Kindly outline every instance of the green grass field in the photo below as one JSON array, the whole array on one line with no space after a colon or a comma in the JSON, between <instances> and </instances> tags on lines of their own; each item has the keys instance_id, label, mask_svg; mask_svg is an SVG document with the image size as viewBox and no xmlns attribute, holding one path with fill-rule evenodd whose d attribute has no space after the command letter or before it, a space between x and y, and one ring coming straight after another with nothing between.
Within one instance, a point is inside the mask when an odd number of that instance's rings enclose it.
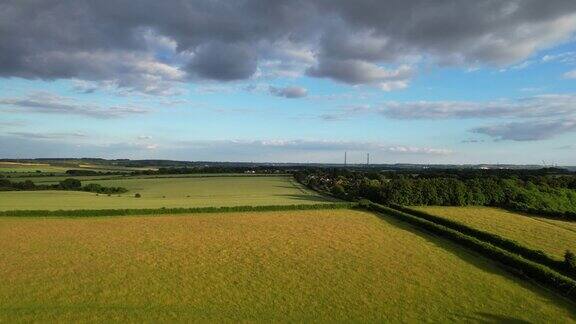
<instances>
[{"instance_id":1,"label":"green grass field","mask_svg":"<svg viewBox=\"0 0 576 324\"><path fill-rule=\"evenodd\" d=\"M93 182L106 186L119 186L127 188L129 192L125 194L108 196L93 193L69 191L22 191L0 192L0 210L8 210L37 209L46 210L69 209L119 209L130 208L193 207L255 205L282 205L331 202L332 200L309 191L293 181L290 177L283 176L271 177L246 176L232 177L225 176L221 177L143 178L129 178L114 180L83 181L83 185ZM142 198L134 198L135 193L140 193Z\"/></svg>"},{"instance_id":2,"label":"green grass field","mask_svg":"<svg viewBox=\"0 0 576 324\"><path fill-rule=\"evenodd\" d=\"M576 320L574 305L541 288L509 275L491 262L441 239L416 231L390 218L382 219L368 212L345 210L318 210L312 211L257 212L180 216L75 218L0 218L0 322L143 322L200 321L431 322L521 322L562 323Z\"/></svg>"},{"instance_id":3,"label":"green grass field","mask_svg":"<svg viewBox=\"0 0 576 324\"><path fill-rule=\"evenodd\" d=\"M496 208L484 207L461 207L421 206L413 208L427 212L434 215L454 220L478 229L493 233L518 242L533 249L541 250L561 259L567 248L576 252L576 223L520 214Z\"/></svg>"}]
</instances>

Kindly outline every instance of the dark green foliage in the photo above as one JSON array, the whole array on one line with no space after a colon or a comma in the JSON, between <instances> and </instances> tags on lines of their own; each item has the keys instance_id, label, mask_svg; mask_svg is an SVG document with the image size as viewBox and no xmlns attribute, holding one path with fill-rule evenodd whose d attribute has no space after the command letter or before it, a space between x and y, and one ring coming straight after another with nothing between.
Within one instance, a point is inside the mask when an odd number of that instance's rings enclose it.
<instances>
[{"instance_id":1,"label":"dark green foliage","mask_svg":"<svg viewBox=\"0 0 576 324\"><path fill-rule=\"evenodd\" d=\"M339 198L355 201L362 198L366 198L379 203L402 205L427 205L460 206L473 205L494 206L553 217L576 220L576 190L570 188L576 181L576 176L569 175L557 176L527 176L525 181L514 177L475 177L470 174L458 177L458 173L444 174L440 177L433 177L429 174L401 175L388 173L362 172L356 172L341 170L322 170L318 169L299 172L295 174L296 180L305 185L315 190L331 194Z\"/></svg>"},{"instance_id":2,"label":"dark green foliage","mask_svg":"<svg viewBox=\"0 0 576 324\"><path fill-rule=\"evenodd\" d=\"M491 244L442 225L390 208L370 202L361 205L371 210L389 215L452 241L477 252L484 256L494 260L518 271L523 275L555 290L576 302L576 281L553 270L541 264L526 259L518 255Z\"/></svg>"},{"instance_id":3,"label":"dark green foliage","mask_svg":"<svg viewBox=\"0 0 576 324\"><path fill-rule=\"evenodd\" d=\"M97 193L108 194L106 195L118 194L127 192L127 189L126 189L122 187L104 187L98 184L92 183L82 187L83 192L84 191Z\"/></svg>"},{"instance_id":4,"label":"dark green foliage","mask_svg":"<svg viewBox=\"0 0 576 324\"><path fill-rule=\"evenodd\" d=\"M576 279L576 272L570 268L563 262L552 257L542 251L529 248L513 240L508 239L498 235L476 229L456 221L440 217L421 211L397 205L391 205L391 207L402 212L449 228L478 239L489 243L530 260L547 266L563 274Z\"/></svg>"},{"instance_id":5,"label":"dark green foliage","mask_svg":"<svg viewBox=\"0 0 576 324\"><path fill-rule=\"evenodd\" d=\"M108 216L146 215L179 214L210 213L237 212L262 211L306 210L337 209L346 209L353 208L358 205L354 203L331 203L329 204L314 204L292 205L247 206L225 207L177 208L143 209L111 209L89 210L58 210L54 211L42 210L22 210L0 211L0 216L21 217L85 217Z\"/></svg>"},{"instance_id":6,"label":"dark green foliage","mask_svg":"<svg viewBox=\"0 0 576 324\"><path fill-rule=\"evenodd\" d=\"M64 190L76 190L80 189L82 185L80 181L76 179L68 178L59 182L60 187Z\"/></svg>"},{"instance_id":7,"label":"dark green foliage","mask_svg":"<svg viewBox=\"0 0 576 324\"><path fill-rule=\"evenodd\" d=\"M139 193L137 193L133 196L136 198L141 198L141 194Z\"/></svg>"},{"instance_id":8,"label":"dark green foliage","mask_svg":"<svg viewBox=\"0 0 576 324\"><path fill-rule=\"evenodd\" d=\"M29 180L21 182L12 182L7 179L0 179L0 191L18 191L25 190L29 191L46 190L59 190L82 191L106 194L118 194L127 192L127 189L120 187L104 187L98 184L89 184L82 187L81 182L76 179L68 178L55 185L45 185L43 184L37 185L33 182Z\"/></svg>"},{"instance_id":9,"label":"dark green foliage","mask_svg":"<svg viewBox=\"0 0 576 324\"><path fill-rule=\"evenodd\" d=\"M67 170L66 173L67 175L76 176L89 176L100 175L103 173L96 171L92 170L74 169L69 169L71 170Z\"/></svg>"},{"instance_id":10,"label":"dark green foliage","mask_svg":"<svg viewBox=\"0 0 576 324\"><path fill-rule=\"evenodd\" d=\"M576 256L572 251L568 250L565 252L564 259L564 263L567 269L576 273Z\"/></svg>"}]
</instances>

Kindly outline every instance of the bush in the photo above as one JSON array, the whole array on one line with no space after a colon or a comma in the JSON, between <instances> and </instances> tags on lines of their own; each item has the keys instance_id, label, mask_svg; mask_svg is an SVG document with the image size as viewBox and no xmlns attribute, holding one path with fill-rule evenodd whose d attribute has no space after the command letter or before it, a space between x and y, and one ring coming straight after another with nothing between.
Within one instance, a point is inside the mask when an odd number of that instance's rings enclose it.
<instances>
[{"instance_id":1,"label":"bush","mask_svg":"<svg viewBox=\"0 0 576 324\"><path fill-rule=\"evenodd\" d=\"M576 256L572 251L568 250L567 250L564 255L564 263L567 269L570 271L576 272Z\"/></svg>"},{"instance_id":2,"label":"bush","mask_svg":"<svg viewBox=\"0 0 576 324\"><path fill-rule=\"evenodd\" d=\"M141 194L137 193L133 196L136 198L141 198Z\"/></svg>"},{"instance_id":3,"label":"bush","mask_svg":"<svg viewBox=\"0 0 576 324\"><path fill-rule=\"evenodd\" d=\"M67 178L59 183L60 188L64 190L77 190L81 188L81 183L79 180L70 178Z\"/></svg>"}]
</instances>

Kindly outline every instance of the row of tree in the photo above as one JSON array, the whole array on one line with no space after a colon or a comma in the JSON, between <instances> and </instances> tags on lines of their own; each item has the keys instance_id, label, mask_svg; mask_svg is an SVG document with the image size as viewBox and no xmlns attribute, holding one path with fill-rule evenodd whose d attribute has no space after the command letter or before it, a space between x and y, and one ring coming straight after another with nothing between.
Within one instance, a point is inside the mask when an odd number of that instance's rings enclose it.
<instances>
[{"instance_id":1,"label":"row of tree","mask_svg":"<svg viewBox=\"0 0 576 324\"><path fill-rule=\"evenodd\" d=\"M56 184L36 184L30 180L19 182L13 182L7 179L0 179L0 191L27 191L50 190L84 191L105 194L120 194L129 191L125 188L121 187L105 187L95 183L91 183L83 186L80 180L69 178L64 180L63 180Z\"/></svg>"},{"instance_id":2,"label":"row of tree","mask_svg":"<svg viewBox=\"0 0 576 324\"><path fill-rule=\"evenodd\" d=\"M432 205L455 206L477 205L502 207L532 213L563 218L576 219L576 191L571 187L576 178L573 174L560 177L548 175L533 176L529 179L523 179L514 176L510 177L492 175L487 177L469 177L461 178L457 176L448 177L444 176L440 177L421 176L417 174L405 175L382 173L348 172L340 170L327 170L318 169L299 172L295 174L296 180L316 190L324 191L345 200L356 200L365 198L375 202L386 204L411 205Z\"/></svg>"}]
</instances>

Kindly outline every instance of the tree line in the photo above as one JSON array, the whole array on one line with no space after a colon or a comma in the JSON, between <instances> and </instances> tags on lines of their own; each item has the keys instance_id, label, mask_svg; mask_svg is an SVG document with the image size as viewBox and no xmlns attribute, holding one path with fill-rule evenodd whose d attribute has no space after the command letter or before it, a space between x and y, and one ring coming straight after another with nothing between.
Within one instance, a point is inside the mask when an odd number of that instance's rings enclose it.
<instances>
[{"instance_id":1,"label":"tree line","mask_svg":"<svg viewBox=\"0 0 576 324\"><path fill-rule=\"evenodd\" d=\"M415 205L464 206L470 205L493 206L542 215L576 220L576 176L572 174L568 175L550 175L526 174L522 176L514 175L484 175L480 173L473 175L467 174L463 176L456 173L434 177L429 174L399 174L387 172L352 172L340 169L311 169L296 173L295 178L303 184L313 189L329 193L339 198L352 201L364 198L375 202L389 205L392 204L408 206Z\"/></svg>"},{"instance_id":2,"label":"tree line","mask_svg":"<svg viewBox=\"0 0 576 324\"><path fill-rule=\"evenodd\" d=\"M14 182L7 179L0 179L0 191L28 191L51 190L83 191L104 194L120 194L129 191L125 188L121 187L105 187L95 183L91 183L83 186L80 180L69 178L64 180L63 180L56 184L35 184L33 181L29 180L18 182Z\"/></svg>"}]
</instances>

